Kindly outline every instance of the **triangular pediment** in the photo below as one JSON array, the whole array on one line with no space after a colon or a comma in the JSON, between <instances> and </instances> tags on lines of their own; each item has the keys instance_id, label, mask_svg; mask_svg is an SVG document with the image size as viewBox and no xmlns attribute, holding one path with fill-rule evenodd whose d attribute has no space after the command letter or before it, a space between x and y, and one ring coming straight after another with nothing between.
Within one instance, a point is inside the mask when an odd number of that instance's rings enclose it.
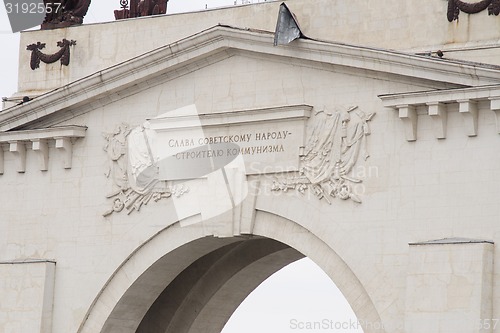
<instances>
[{"instance_id":1,"label":"triangular pediment","mask_svg":"<svg viewBox=\"0 0 500 333\"><path fill-rule=\"evenodd\" d=\"M332 67L342 71L350 70L375 76L379 73L405 78L410 81L427 82L429 89L460 88L500 84L500 67L414 55L391 51L322 41L311 39L299 39L285 46L273 47L274 33L249 29L242 29L219 25L179 41L154 50L81 79L42 95L29 102L5 110L0 115L0 131L43 128L60 122L79 114L85 113L161 83L200 69L236 55L247 55L271 57L292 63L297 62Z\"/></svg>"}]
</instances>

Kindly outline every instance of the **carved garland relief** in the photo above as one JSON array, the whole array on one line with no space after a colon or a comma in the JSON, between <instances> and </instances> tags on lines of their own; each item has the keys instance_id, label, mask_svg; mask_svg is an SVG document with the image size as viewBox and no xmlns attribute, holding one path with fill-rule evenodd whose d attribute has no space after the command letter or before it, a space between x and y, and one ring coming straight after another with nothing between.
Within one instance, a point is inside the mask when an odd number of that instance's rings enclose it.
<instances>
[{"instance_id":1,"label":"carved garland relief","mask_svg":"<svg viewBox=\"0 0 500 333\"><path fill-rule=\"evenodd\" d=\"M76 41L63 39L62 41L57 42L57 46L61 48L59 51L53 54L45 54L40 51L45 48L46 44L38 42L35 44L31 44L27 46L27 50L31 51L30 68L34 70L39 67L41 61L47 64L53 63L60 60L62 66L63 65L68 66L70 61L70 46L76 45Z\"/></svg>"},{"instance_id":2,"label":"carved garland relief","mask_svg":"<svg viewBox=\"0 0 500 333\"><path fill-rule=\"evenodd\" d=\"M458 20L460 11L462 11L468 14L475 14L487 9L489 15L500 15L500 0L483 0L478 2L472 3L468 3L464 1L460 0L448 0L448 6L447 17L449 22L456 20Z\"/></svg>"}]
</instances>

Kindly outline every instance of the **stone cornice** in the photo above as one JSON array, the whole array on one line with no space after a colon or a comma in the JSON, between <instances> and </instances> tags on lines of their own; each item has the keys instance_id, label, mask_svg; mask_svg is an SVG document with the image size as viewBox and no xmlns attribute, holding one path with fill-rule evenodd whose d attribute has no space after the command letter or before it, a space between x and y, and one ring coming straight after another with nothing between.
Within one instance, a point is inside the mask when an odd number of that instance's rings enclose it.
<instances>
[{"instance_id":1,"label":"stone cornice","mask_svg":"<svg viewBox=\"0 0 500 333\"><path fill-rule=\"evenodd\" d=\"M421 242L415 242L409 243L410 246L429 245L444 245L465 244L489 244L494 245L494 241L490 240L481 239L463 238L445 238L443 239L433 240Z\"/></svg>"},{"instance_id":2,"label":"stone cornice","mask_svg":"<svg viewBox=\"0 0 500 333\"><path fill-rule=\"evenodd\" d=\"M36 264L40 263L45 264L56 264L56 260L48 259L26 259L22 260L2 261L0 261L0 265L8 265L27 264Z\"/></svg>"},{"instance_id":3,"label":"stone cornice","mask_svg":"<svg viewBox=\"0 0 500 333\"><path fill-rule=\"evenodd\" d=\"M478 133L478 114L477 103L482 102L489 102L491 111L495 112L498 133L500 134L500 85L491 85L468 88L440 90L397 94L379 95L385 107L391 108L399 113L399 116L405 125L405 134L408 141L417 141L417 122L418 116L416 110L417 107L426 106L428 115L433 119L435 136L439 139L446 139L447 115L447 109L449 104L457 104L459 111L463 116L466 134L469 136L476 136Z\"/></svg>"},{"instance_id":4,"label":"stone cornice","mask_svg":"<svg viewBox=\"0 0 500 333\"><path fill-rule=\"evenodd\" d=\"M4 173L4 152L1 144L8 144L8 149L6 150L15 155L17 167L17 172L22 173L26 172L26 158L28 147L38 155L39 163L39 169L42 171L48 171L49 147L49 142L54 140L56 149L62 153L63 163L63 168L70 169L72 166L72 148L74 140L85 137L87 128L78 126L65 126L52 128L20 131L16 131L0 133L0 175Z\"/></svg>"},{"instance_id":5,"label":"stone cornice","mask_svg":"<svg viewBox=\"0 0 500 333\"><path fill-rule=\"evenodd\" d=\"M466 99L475 100L500 99L500 85L489 85L485 86L454 89L436 90L426 91L407 93L395 94L379 95L379 97L383 102L384 106L389 107L396 107L399 105L411 104L412 105L424 105L437 102L448 103Z\"/></svg>"},{"instance_id":6,"label":"stone cornice","mask_svg":"<svg viewBox=\"0 0 500 333\"><path fill-rule=\"evenodd\" d=\"M168 116L149 120L152 128L156 130L160 130L186 128L199 128L200 125L204 127L245 124L260 122L285 120L288 121L295 119L306 119L310 117L313 107L309 105L290 105L286 106L268 108L226 112L219 112L207 114L198 114L195 116L177 116L169 114Z\"/></svg>"},{"instance_id":7,"label":"stone cornice","mask_svg":"<svg viewBox=\"0 0 500 333\"><path fill-rule=\"evenodd\" d=\"M151 86L206 66L232 56L231 50L236 50L277 56L290 59L299 59L345 67L441 82L448 85L469 86L500 83L500 71L490 66L482 66L478 64L462 63L389 51L328 42L302 39L283 47L273 47L273 34L266 32L240 29L223 26L217 26L200 33L149 52L86 77L43 95L21 105L10 108L0 114L0 132L18 128L24 128L30 124L40 123L40 119L71 111L70 116L91 110L124 97L131 90L141 85Z\"/></svg>"},{"instance_id":8,"label":"stone cornice","mask_svg":"<svg viewBox=\"0 0 500 333\"><path fill-rule=\"evenodd\" d=\"M5 143L15 141L28 141L48 139L63 138L80 138L85 137L87 127L75 126L60 126L62 127L57 127L42 129L19 131L6 132L0 133L0 143Z\"/></svg>"}]
</instances>

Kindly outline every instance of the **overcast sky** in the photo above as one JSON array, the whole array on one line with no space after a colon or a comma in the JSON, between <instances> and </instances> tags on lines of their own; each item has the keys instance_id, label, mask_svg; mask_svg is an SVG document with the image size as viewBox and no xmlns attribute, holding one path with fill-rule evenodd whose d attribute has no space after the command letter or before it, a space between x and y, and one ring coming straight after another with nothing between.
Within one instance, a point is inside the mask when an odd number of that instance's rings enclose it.
<instances>
[{"instance_id":1,"label":"overcast sky","mask_svg":"<svg viewBox=\"0 0 500 333\"><path fill-rule=\"evenodd\" d=\"M303 259L286 267L268 279L247 298L233 316L224 329L222 333L286 333L293 332L302 333L329 332L360 333L363 329L337 329L333 327L319 330L303 329L298 328L298 322L306 322L328 320L341 323L357 320L343 296L324 272L308 259ZM0 55L0 96L8 97L17 91L17 76L19 45L19 33L13 34L11 30L4 6L0 4L0 44L2 48ZM198 10L202 10L234 5L234 0L169 0L168 13L175 13ZM93 23L110 21L114 20L113 9L119 9L119 0L94 0L85 19L85 23ZM238 5L246 0L237 0Z\"/></svg>"}]
</instances>

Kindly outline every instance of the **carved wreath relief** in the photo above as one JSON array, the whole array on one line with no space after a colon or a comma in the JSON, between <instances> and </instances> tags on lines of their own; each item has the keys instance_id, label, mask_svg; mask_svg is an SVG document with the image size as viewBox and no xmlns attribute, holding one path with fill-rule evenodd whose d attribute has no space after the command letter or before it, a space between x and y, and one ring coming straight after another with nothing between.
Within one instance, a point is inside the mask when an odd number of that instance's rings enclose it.
<instances>
[{"instance_id":1,"label":"carved wreath relief","mask_svg":"<svg viewBox=\"0 0 500 333\"><path fill-rule=\"evenodd\" d=\"M112 190L106 197L112 201L112 207L102 215L106 216L126 210L128 215L134 211L139 211L143 205L147 205L152 200L156 202L162 199L174 196L179 197L188 191L188 188L182 185L178 186L168 186L165 181L158 180L157 161L153 154L150 142L153 138L154 134L151 130L144 125L131 129L129 125L124 123L116 127L113 132L103 134L107 142L104 147L108 157L108 164L106 173L106 177L112 180ZM133 141L132 145L128 144Z\"/></svg>"},{"instance_id":2,"label":"carved wreath relief","mask_svg":"<svg viewBox=\"0 0 500 333\"><path fill-rule=\"evenodd\" d=\"M308 189L320 199L324 198L330 205L332 197L344 200L350 199L361 204L361 199L353 190L353 185L363 181L350 174L361 155L365 161L369 156L367 149L367 137L370 133L369 122L376 113L366 114L354 105L345 111L329 112L325 110L317 112L313 129L301 160L300 173L294 177L273 181L272 191L286 191L293 189L304 195Z\"/></svg>"}]
</instances>

